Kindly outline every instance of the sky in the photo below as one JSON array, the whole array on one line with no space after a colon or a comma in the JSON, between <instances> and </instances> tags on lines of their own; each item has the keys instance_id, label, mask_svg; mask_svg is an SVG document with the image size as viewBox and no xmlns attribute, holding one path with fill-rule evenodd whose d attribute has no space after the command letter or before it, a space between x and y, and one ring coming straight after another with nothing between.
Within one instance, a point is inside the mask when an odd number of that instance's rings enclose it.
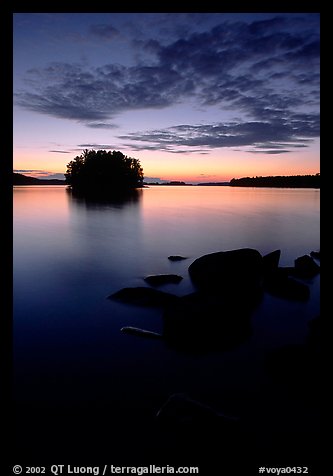
<instances>
[{"instance_id":1,"label":"sky","mask_svg":"<svg viewBox=\"0 0 333 476\"><path fill-rule=\"evenodd\" d=\"M311 174L320 173L320 18L318 13L237 13L13 13L13 167L16 172L41 178L64 178L67 164L86 149L120 150L126 155L140 160L146 181L180 180L192 183L228 181L233 178L253 176Z\"/></svg>"}]
</instances>

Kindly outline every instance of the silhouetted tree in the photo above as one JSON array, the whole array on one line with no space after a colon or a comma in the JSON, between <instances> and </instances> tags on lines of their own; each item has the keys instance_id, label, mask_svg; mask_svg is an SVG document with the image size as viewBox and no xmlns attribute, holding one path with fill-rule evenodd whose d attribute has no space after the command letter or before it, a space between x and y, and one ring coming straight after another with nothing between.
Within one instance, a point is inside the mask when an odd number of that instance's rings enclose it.
<instances>
[{"instance_id":1,"label":"silhouetted tree","mask_svg":"<svg viewBox=\"0 0 333 476\"><path fill-rule=\"evenodd\" d=\"M143 170L138 159L131 158L126 156L121 151L91 150L85 149L82 154L67 164L66 183L70 185L73 190L85 192L94 192L111 193L115 191L126 191L143 186Z\"/></svg>"}]
</instances>

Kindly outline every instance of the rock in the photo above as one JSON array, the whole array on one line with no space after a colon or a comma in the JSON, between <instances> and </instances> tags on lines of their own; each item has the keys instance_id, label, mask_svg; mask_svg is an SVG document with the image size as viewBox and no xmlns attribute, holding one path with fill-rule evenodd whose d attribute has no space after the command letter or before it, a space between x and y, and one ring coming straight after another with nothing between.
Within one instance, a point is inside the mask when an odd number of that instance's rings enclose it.
<instances>
[{"instance_id":1,"label":"rock","mask_svg":"<svg viewBox=\"0 0 333 476\"><path fill-rule=\"evenodd\" d=\"M168 424L189 424L215 421L220 420L227 424L234 424L238 422L238 418L228 416L201 402L193 399L182 393L176 393L171 395L158 411L156 415L156 418Z\"/></svg>"},{"instance_id":2,"label":"rock","mask_svg":"<svg viewBox=\"0 0 333 476\"><path fill-rule=\"evenodd\" d=\"M265 275L266 275L274 271L278 268L281 252L279 249L274 251L263 256L263 270Z\"/></svg>"},{"instance_id":3,"label":"rock","mask_svg":"<svg viewBox=\"0 0 333 476\"><path fill-rule=\"evenodd\" d=\"M283 268L278 268L275 272L270 274L266 279L264 285L265 290L270 294L282 298L292 300L297 300L304 301L309 299L310 295L310 291L309 287L305 284L300 282L293 278L288 275Z\"/></svg>"},{"instance_id":4,"label":"rock","mask_svg":"<svg viewBox=\"0 0 333 476\"><path fill-rule=\"evenodd\" d=\"M311 251L310 254L310 256L314 258L315 259L320 260L320 251Z\"/></svg>"},{"instance_id":5,"label":"rock","mask_svg":"<svg viewBox=\"0 0 333 476\"><path fill-rule=\"evenodd\" d=\"M152 331L142 329L130 326L126 326L121 328L121 332L142 337L145 337L157 339L161 339L163 338L162 334L157 333Z\"/></svg>"},{"instance_id":6,"label":"rock","mask_svg":"<svg viewBox=\"0 0 333 476\"><path fill-rule=\"evenodd\" d=\"M283 267L278 267L276 271L278 273L282 276L288 277L286 276L292 276L296 277L297 276L297 272L294 266L285 266Z\"/></svg>"},{"instance_id":7,"label":"rock","mask_svg":"<svg viewBox=\"0 0 333 476\"><path fill-rule=\"evenodd\" d=\"M214 351L222 351L234 348L248 338L251 334L251 313L252 305L243 300L236 302L232 300L223 299L219 296L209 294L201 292L196 292L182 297L163 311L163 335L167 344L171 347L182 350L198 353Z\"/></svg>"},{"instance_id":8,"label":"rock","mask_svg":"<svg viewBox=\"0 0 333 476\"><path fill-rule=\"evenodd\" d=\"M172 284L177 284L183 279L182 276L181 276L174 274L161 274L159 275L151 275L144 278L145 281L149 284L153 286L159 286L165 284L174 283Z\"/></svg>"},{"instance_id":9,"label":"rock","mask_svg":"<svg viewBox=\"0 0 333 476\"><path fill-rule=\"evenodd\" d=\"M299 257L294 261L295 265L295 269L299 277L307 278L311 278L315 276L320 272L320 268L318 265L311 256L307 255L302 255L304 256Z\"/></svg>"},{"instance_id":10,"label":"rock","mask_svg":"<svg viewBox=\"0 0 333 476\"><path fill-rule=\"evenodd\" d=\"M109 296L107 298L123 302L124 303L137 305L141 306L156 307L165 307L177 301L179 297L170 293L165 292L146 287L132 287L134 288L127 287L129 288L124 288Z\"/></svg>"},{"instance_id":11,"label":"rock","mask_svg":"<svg viewBox=\"0 0 333 476\"><path fill-rule=\"evenodd\" d=\"M243 248L229 251L217 252L205 255L195 260L189 267L189 273L193 283L199 290L204 290L214 292L221 294L232 294L238 299L242 299L245 295L249 295L260 288L262 284L263 274L263 259L261 255L257 250L249 248Z\"/></svg>"},{"instance_id":12,"label":"rock","mask_svg":"<svg viewBox=\"0 0 333 476\"><path fill-rule=\"evenodd\" d=\"M168 256L168 259L171 261L179 261L187 259L188 258L180 255L170 255L172 256Z\"/></svg>"}]
</instances>

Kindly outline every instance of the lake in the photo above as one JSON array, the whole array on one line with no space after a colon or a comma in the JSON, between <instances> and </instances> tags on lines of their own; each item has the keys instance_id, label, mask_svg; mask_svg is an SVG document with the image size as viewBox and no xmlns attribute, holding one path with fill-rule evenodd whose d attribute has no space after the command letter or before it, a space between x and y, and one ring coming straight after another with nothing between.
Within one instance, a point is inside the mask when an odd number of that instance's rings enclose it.
<instances>
[{"instance_id":1,"label":"lake","mask_svg":"<svg viewBox=\"0 0 333 476\"><path fill-rule=\"evenodd\" d=\"M196 186L152 186L138 191L137 195L115 202L93 202L74 196L64 186L16 186L14 190L14 396L16 404L16 427L15 448L18 455L30 458L35 465L50 458L58 464L76 455L77 464L90 457L101 464L109 464L133 458L134 464L143 461L154 464L158 455L172 465L173 454L183 455L184 464L193 465L196 461L196 451L190 453L179 450L179 433L155 427L155 415L171 394L181 393L240 420L256 462L266 454L273 458L277 440L286 453L305 454L289 465L310 465L312 446L316 443L320 410L310 401L314 393L313 380L299 382L305 388L296 390L282 379L275 379L266 367L267 358L278 348L303 345L309 333L309 322L320 314L320 276L307 280L311 295L308 301L288 301L265 293L252 318L252 331L249 338L231 350L198 353L172 348L161 341L123 334L120 330L123 326L134 326L162 333L163 324L160 310L133 306L107 299L109 295L124 287L148 286L142 278L150 274L173 273L183 276L181 283L164 285L161 289L181 296L195 291L188 274L188 266L202 254L241 248L256 248L262 255L281 249L280 266L293 266L295 258L320 249L320 191L316 189L291 189ZM206 454L217 453L214 444L204 445L208 434L200 432L202 443L201 461ZM187 260L170 262L168 255L183 255ZM295 439L301 442L292 453Z\"/></svg>"}]
</instances>

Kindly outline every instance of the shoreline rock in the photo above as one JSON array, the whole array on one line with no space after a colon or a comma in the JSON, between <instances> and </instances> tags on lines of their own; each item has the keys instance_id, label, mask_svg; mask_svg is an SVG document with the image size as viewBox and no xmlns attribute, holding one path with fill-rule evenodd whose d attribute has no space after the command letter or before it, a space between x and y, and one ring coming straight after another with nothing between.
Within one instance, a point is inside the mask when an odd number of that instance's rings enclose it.
<instances>
[{"instance_id":1,"label":"shoreline rock","mask_svg":"<svg viewBox=\"0 0 333 476\"><path fill-rule=\"evenodd\" d=\"M263 258L259 251L249 248L235 249L237 250L222 251L204 255L198 258L190 265L188 270L193 284L200 290L205 290L227 295L231 294L241 300L243 296L248 296L262 287L264 264Z\"/></svg>"},{"instance_id":2,"label":"shoreline rock","mask_svg":"<svg viewBox=\"0 0 333 476\"><path fill-rule=\"evenodd\" d=\"M144 280L149 284L153 286L160 286L166 284L178 284L183 278L184 277L174 274L159 274L155 275L150 275L145 277Z\"/></svg>"},{"instance_id":3,"label":"shoreline rock","mask_svg":"<svg viewBox=\"0 0 333 476\"><path fill-rule=\"evenodd\" d=\"M179 297L170 293L154 289L147 287L127 287L129 288L124 288L108 296L108 299L116 300L128 304L132 304L141 306L154 307L164 307L174 302L179 299Z\"/></svg>"}]
</instances>

